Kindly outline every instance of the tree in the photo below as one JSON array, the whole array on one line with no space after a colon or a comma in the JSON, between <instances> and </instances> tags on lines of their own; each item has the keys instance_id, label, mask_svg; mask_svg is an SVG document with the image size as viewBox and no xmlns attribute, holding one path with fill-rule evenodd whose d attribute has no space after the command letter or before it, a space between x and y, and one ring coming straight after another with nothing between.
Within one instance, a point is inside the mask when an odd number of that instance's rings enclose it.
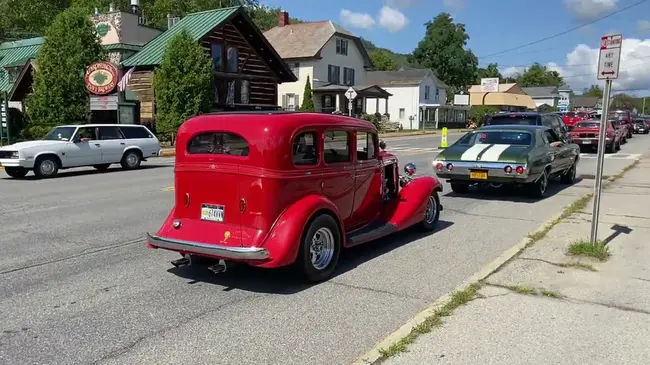
<instances>
[{"instance_id":1,"label":"tree","mask_svg":"<svg viewBox=\"0 0 650 365\"><path fill-rule=\"evenodd\" d=\"M156 128L161 133L173 136L183 122L191 116L210 111L212 104L212 73L211 62L200 45L195 41L187 31L183 31L170 40L167 46L160 65L155 71L154 80L155 97L157 109L156 117L157 121Z\"/></svg>"},{"instance_id":2,"label":"tree","mask_svg":"<svg viewBox=\"0 0 650 365\"><path fill-rule=\"evenodd\" d=\"M483 78L496 78L503 79L503 77L499 71L498 68L498 64L494 63L490 63L486 68L479 68L477 69L477 73L476 80L473 82L476 84L480 84L480 80Z\"/></svg>"},{"instance_id":3,"label":"tree","mask_svg":"<svg viewBox=\"0 0 650 365\"><path fill-rule=\"evenodd\" d=\"M595 96L600 98L603 96L603 92L601 88L597 85L593 85L593 84L588 88L590 89L585 89L583 93L584 96Z\"/></svg>"},{"instance_id":4,"label":"tree","mask_svg":"<svg viewBox=\"0 0 650 365\"><path fill-rule=\"evenodd\" d=\"M25 137L32 138L41 137L50 128L60 124L81 123L86 122L89 111L89 98L85 87L84 76L85 69L94 62L106 59L106 54L100 43L94 27L87 14L76 9L68 9L57 16L45 32L46 39L36 58L37 70L34 75L33 88L33 94L29 97L26 110L29 118L27 126L24 130Z\"/></svg>"},{"instance_id":5,"label":"tree","mask_svg":"<svg viewBox=\"0 0 650 365\"><path fill-rule=\"evenodd\" d=\"M557 71L548 70L548 68L538 63L534 63L518 78L517 83L522 87L528 87L551 86L560 87L564 82L564 81Z\"/></svg>"},{"instance_id":6,"label":"tree","mask_svg":"<svg viewBox=\"0 0 650 365\"><path fill-rule=\"evenodd\" d=\"M469 37L463 24L454 23L452 17L447 13L441 13L432 20L426 23L426 32L424 37L419 43L412 56L412 60L434 71L440 80L452 88L459 90L467 90L475 80L477 70L478 60L471 50L465 48ZM454 93L447 93L447 100L453 100Z\"/></svg>"},{"instance_id":7,"label":"tree","mask_svg":"<svg viewBox=\"0 0 650 365\"><path fill-rule=\"evenodd\" d=\"M249 15L253 21L262 32L266 31L278 25L278 20L281 9L279 8L274 8L266 6L260 5L258 6L250 6L246 8ZM290 24L296 24L303 23L303 21L294 17L289 19Z\"/></svg>"},{"instance_id":8,"label":"tree","mask_svg":"<svg viewBox=\"0 0 650 365\"><path fill-rule=\"evenodd\" d=\"M637 98L627 94L621 93L613 96L611 104L611 109L623 109L628 110L637 109L637 111L641 112L643 107L643 98Z\"/></svg>"},{"instance_id":9,"label":"tree","mask_svg":"<svg viewBox=\"0 0 650 365\"><path fill-rule=\"evenodd\" d=\"M300 110L305 111L311 111L311 112L315 111L315 109L313 101L313 95L311 85L310 78L311 77L307 76L306 84L305 84L303 96L302 100L302 104Z\"/></svg>"},{"instance_id":10,"label":"tree","mask_svg":"<svg viewBox=\"0 0 650 365\"><path fill-rule=\"evenodd\" d=\"M397 65L389 53L385 50L376 50L370 54L370 57L374 66L374 71L393 71L397 70Z\"/></svg>"}]
</instances>

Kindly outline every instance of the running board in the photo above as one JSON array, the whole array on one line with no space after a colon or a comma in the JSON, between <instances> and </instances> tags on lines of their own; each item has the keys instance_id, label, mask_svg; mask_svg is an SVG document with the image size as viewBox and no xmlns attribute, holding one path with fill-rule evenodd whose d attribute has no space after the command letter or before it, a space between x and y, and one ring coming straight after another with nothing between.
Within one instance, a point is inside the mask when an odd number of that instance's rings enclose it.
<instances>
[{"instance_id":1,"label":"running board","mask_svg":"<svg viewBox=\"0 0 650 365\"><path fill-rule=\"evenodd\" d=\"M392 223L381 222L379 223L372 224L366 227L350 233L347 237L347 247L350 247L365 243L382 237L389 235L398 231L398 227Z\"/></svg>"}]
</instances>

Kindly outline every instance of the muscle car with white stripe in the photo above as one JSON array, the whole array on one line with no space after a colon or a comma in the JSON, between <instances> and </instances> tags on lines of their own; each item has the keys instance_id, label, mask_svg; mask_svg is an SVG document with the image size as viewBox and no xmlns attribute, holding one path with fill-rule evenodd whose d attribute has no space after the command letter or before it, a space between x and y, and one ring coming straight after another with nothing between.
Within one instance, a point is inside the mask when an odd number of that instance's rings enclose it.
<instances>
[{"instance_id":1,"label":"muscle car with white stripe","mask_svg":"<svg viewBox=\"0 0 650 365\"><path fill-rule=\"evenodd\" d=\"M433 163L434 170L439 178L447 179L455 193L466 193L471 185L485 185L496 187L507 185L518 185L526 187L531 196L539 198L544 196L550 179L559 176L562 182L568 184L574 183L580 155L579 145L564 142L553 129L543 126L519 125L497 125L482 127L466 134L453 144L441 152Z\"/></svg>"}]
</instances>

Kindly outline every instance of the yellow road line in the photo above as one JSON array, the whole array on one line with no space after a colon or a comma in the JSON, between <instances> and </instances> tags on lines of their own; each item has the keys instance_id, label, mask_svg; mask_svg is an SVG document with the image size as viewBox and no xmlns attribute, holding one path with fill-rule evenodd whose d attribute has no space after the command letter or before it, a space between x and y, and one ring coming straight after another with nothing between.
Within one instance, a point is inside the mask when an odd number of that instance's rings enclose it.
<instances>
[{"instance_id":1,"label":"yellow road line","mask_svg":"<svg viewBox=\"0 0 650 365\"><path fill-rule=\"evenodd\" d=\"M160 191L163 191L168 192L173 191L175 190L174 186L167 186L169 187L161 188Z\"/></svg>"}]
</instances>

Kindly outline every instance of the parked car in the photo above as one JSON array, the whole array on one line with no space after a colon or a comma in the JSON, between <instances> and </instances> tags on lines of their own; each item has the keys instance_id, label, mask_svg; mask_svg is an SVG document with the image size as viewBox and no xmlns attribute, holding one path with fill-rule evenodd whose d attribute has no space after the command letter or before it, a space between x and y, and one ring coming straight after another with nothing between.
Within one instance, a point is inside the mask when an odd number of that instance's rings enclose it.
<instances>
[{"instance_id":1,"label":"parked car","mask_svg":"<svg viewBox=\"0 0 650 365\"><path fill-rule=\"evenodd\" d=\"M644 119L635 119L633 123L633 133L640 134L648 134L650 129L650 125L647 123L649 122Z\"/></svg>"},{"instance_id":2,"label":"parked car","mask_svg":"<svg viewBox=\"0 0 650 365\"><path fill-rule=\"evenodd\" d=\"M617 119L608 119L608 120L620 135L621 139L621 140L620 144L622 145L627 143L629 129L628 129L627 125L623 124Z\"/></svg>"},{"instance_id":3,"label":"parked car","mask_svg":"<svg viewBox=\"0 0 650 365\"><path fill-rule=\"evenodd\" d=\"M575 124L581 121L589 119L589 114L586 112L580 112L570 111L565 113L562 117L563 121L570 131L570 129L572 129Z\"/></svg>"},{"instance_id":4,"label":"parked car","mask_svg":"<svg viewBox=\"0 0 650 365\"><path fill-rule=\"evenodd\" d=\"M432 176L413 177L417 169L412 163L404 166L406 175L398 175L398 158L384 151L385 143L378 141L377 131L371 122L339 115L292 112L232 112L200 115L185 121L179 129L176 142L175 204L168 217L155 235L147 233L148 247L178 251L183 257L171 263L176 266L190 265L200 259L211 261L210 270L215 273L224 271L228 261L243 262L253 266L274 268L295 264L308 280L315 281L325 280L333 274L342 249L366 243L416 225L427 231L435 230L442 207L438 194L443 190L440 181Z\"/></svg>"},{"instance_id":5,"label":"parked car","mask_svg":"<svg viewBox=\"0 0 650 365\"><path fill-rule=\"evenodd\" d=\"M0 164L8 175L15 178L25 177L29 171L33 171L37 178L50 178L55 176L59 170L85 166L93 166L96 170L104 171L108 169L111 164L118 163L125 169L134 169L139 167L142 161L148 158L159 156L161 150L159 141L149 129L140 125L88 124L84 125L68 125L56 127L49 131L42 140L15 143L11 145L0 147Z\"/></svg>"},{"instance_id":6,"label":"parked car","mask_svg":"<svg viewBox=\"0 0 650 365\"><path fill-rule=\"evenodd\" d=\"M631 112L628 110L616 110L608 113L608 119L613 119L617 120L620 124L626 128L626 138L633 138L633 129Z\"/></svg>"},{"instance_id":7,"label":"parked car","mask_svg":"<svg viewBox=\"0 0 650 365\"><path fill-rule=\"evenodd\" d=\"M580 151L586 151L595 149L599 146L599 141L601 122L598 120L590 120L577 123L571 132L572 136L572 141L580 146ZM621 143L624 133L622 130L617 130L611 120L607 121L606 138L606 151L610 153L614 153L620 149Z\"/></svg>"},{"instance_id":8,"label":"parked car","mask_svg":"<svg viewBox=\"0 0 650 365\"><path fill-rule=\"evenodd\" d=\"M532 125L545 126L553 129L558 136L564 141L568 141L570 137L569 130L563 121L557 114L553 113L523 112L509 112L511 113L496 114L489 118L485 124L486 125Z\"/></svg>"},{"instance_id":9,"label":"parked car","mask_svg":"<svg viewBox=\"0 0 650 365\"><path fill-rule=\"evenodd\" d=\"M439 154L433 164L435 172L439 178L447 179L455 193L466 193L471 185L486 185L500 188L503 184L524 186L530 195L537 198L545 197L549 179L558 176L563 183L571 184L575 182L576 171L580 156L579 146L563 141L552 128L541 126L519 125L502 125L500 126L487 126L468 133Z\"/></svg>"}]
</instances>

